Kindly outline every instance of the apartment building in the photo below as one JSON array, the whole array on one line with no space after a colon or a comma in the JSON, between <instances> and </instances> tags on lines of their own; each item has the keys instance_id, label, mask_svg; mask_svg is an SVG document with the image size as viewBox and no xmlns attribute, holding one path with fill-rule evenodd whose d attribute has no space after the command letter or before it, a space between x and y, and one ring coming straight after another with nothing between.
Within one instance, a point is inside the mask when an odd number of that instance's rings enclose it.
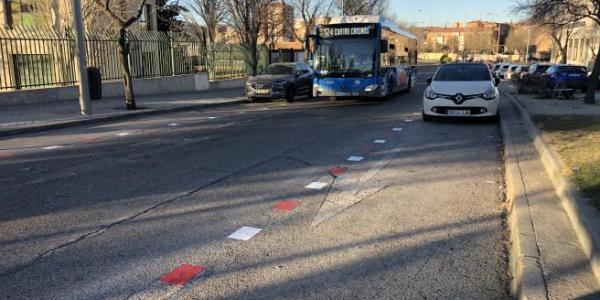
<instances>
[{"instance_id":1,"label":"apartment building","mask_svg":"<svg viewBox=\"0 0 600 300\"><path fill-rule=\"evenodd\" d=\"M599 46L600 40L600 27L597 23L590 19L584 19L574 25L573 33L568 43L567 54L567 63L586 66L591 69L595 60Z\"/></svg>"}]
</instances>

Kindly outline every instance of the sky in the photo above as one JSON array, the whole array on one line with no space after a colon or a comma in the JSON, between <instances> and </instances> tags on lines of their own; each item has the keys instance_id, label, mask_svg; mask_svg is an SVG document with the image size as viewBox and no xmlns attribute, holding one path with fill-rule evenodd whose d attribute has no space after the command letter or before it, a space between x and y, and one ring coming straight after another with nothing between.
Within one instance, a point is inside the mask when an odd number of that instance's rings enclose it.
<instances>
[{"instance_id":1,"label":"sky","mask_svg":"<svg viewBox=\"0 0 600 300\"><path fill-rule=\"evenodd\" d=\"M469 20L481 19L499 22L508 22L512 21L517 22L520 18L512 11L516 0L389 0L389 13L397 16L399 20L411 23L417 26L445 26L457 21L462 22Z\"/></svg>"}]
</instances>

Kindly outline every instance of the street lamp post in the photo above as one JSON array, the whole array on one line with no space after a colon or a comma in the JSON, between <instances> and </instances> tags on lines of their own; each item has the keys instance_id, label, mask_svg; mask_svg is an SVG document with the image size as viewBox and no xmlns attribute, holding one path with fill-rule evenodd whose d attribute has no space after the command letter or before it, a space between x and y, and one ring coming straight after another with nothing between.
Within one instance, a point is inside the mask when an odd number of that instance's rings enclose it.
<instances>
[{"instance_id":1,"label":"street lamp post","mask_svg":"<svg viewBox=\"0 0 600 300\"><path fill-rule=\"evenodd\" d=\"M72 0L72 5L75 33L77 59L78 67L77 71L79 79L79 94L80 110L82 115L92 115L92 110L90 102L89 87L87 68L86 48L85 47L84 29L81 10L81 0Z\"/></svg>"}]
</instances>

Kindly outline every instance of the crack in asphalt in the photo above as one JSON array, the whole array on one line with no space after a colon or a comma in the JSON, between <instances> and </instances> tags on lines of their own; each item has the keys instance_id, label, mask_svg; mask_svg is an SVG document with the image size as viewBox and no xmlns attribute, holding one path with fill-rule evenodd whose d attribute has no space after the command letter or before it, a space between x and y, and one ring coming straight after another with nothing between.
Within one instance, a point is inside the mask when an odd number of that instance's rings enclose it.
<instances>
[{"instance_id":1,"label":"crack in asphalt","mask_svg":"<svg viewBox=\"0 0 600 300\"><path fill-rule=\"evenodd\" d=\"M194 194L212 185L222 182L239 174L275 160L286 157L291 152L305 145L321 138L331 133L336 130L330 130L305 141L298 143L271 157L257 162L220 177L196 188L192 190L153 205L135 214L112 223L107 224L92 231L82 235L76 238L44 251L33 258L30 262L13 267L4 272L0 273L0 278L6 277L22 271L35 265L43 259L51 256L59 250L77 243L91 237L97 236L107 231L111 228L135 219L168 204L172 203L180 199Z\"/></svg>"}]
</instances>

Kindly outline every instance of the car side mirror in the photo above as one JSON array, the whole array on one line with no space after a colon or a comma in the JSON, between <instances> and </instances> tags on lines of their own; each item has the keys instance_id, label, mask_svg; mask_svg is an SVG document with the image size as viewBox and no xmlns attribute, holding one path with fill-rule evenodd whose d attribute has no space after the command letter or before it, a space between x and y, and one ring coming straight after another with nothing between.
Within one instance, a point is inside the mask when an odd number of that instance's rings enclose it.
<instances>
[{"instance_id":1,"label":"car side mirror","mask_svg":"<svg viewBox=\"0 0 600 300\"><path fill-rule=\"evenodd\" d=\"M499 86L499 85L501 81L501 79L497 77L495 77L494 80L494 84L496 87Z\"/></svg>"},{"instance_id":2,"label":"car side mirror","mask_svg":"<svg viewBox=\"0 0 600 300\"><path fill-rule=\"evenodd\" d=\"M430 78L427 78L427 85L431 85L432 81L432 77L428 77Z\"/></svg>"}]
</instances>

